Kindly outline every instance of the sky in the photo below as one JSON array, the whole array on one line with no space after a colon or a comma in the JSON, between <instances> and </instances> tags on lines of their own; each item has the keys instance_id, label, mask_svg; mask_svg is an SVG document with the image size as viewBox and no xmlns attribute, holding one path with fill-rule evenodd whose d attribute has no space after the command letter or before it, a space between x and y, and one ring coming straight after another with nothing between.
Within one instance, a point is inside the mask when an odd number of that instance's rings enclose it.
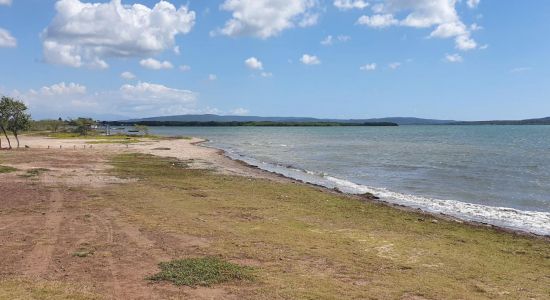
<instances>
[{"instance_id":1,"label":"sky","mask_svg":"<svg viewBox=\"0 0 550 300\"><path fill-rule=\"evenodd\" d=\"M153 1L147 0L0 0L0 94L15 97L27 103L34 118L71 118L86 116L102 119L208 113L231 115L294 116L330 118L365 118L401 116L461 120L518 119L550 116L550 0L218 0Z\"/></svg>"}]
</instances>

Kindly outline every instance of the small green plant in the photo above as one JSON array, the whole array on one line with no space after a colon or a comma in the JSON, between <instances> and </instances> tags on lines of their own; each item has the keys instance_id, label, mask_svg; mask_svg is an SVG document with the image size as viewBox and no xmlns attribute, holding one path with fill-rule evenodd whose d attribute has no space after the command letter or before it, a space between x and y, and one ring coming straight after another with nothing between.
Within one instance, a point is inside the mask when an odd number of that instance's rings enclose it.
<instances>
[{"instance_id":1,"label":"small green plant","mask_svg":"<svg viewBox=\"0 0 550 300\"><path fill-rule=\"evenodd\" d=\"M201 258L191 258L159 263L160 272L148 278L149 280L158 281L169 281L176 285L184 285L193 287L198 285L201 286L209 286L216 284L232 281L241 280L252 280L253 277L251 268L224 261L216 257L205 257Z\"/></svg>"},{"instance_id":2,"label":"small green plant","mask_svg":"<svg viewBox=\"0 0 550 300\"><path fill-rule=\"evenodd\" d=\"M29 178L38 176L43 173L49 171L49 169L43 168L32 168L34 169L30 169L24 174L19 176L26 178Z\"/></svg>"},{"instance_id":3,"label":"small green plant","mask_svg":"<svg viewBox=\"0 0 550 300\"><path fill-rule=\"evenodd\" d=\"M17 169L12 167L6 166L4 166L0 165L0 174L4 173L8 173L12 172L17 171Z\"/></svg>"},{"instance_id":4,"label":"small green plant","mask_svg":"<svg viewBox=\"0 0 550 300\"><path fill-rule=\"evenodd\" d=\"M81 248L79 249L73 253L73 256L82 258L87 257L94 254L94 250L92 250L84 248Z\"/></svg>"}]
</instances>

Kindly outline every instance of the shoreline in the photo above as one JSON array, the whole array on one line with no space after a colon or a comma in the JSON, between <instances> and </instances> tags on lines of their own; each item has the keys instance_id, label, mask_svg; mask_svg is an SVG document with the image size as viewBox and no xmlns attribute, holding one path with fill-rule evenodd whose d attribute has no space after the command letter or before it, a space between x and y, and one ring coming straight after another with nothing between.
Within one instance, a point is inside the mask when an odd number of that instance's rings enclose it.
<instances>
[{"instance_id":1,"label":"shoreline","mask_svg":"<svg viewBox=\"0 0 550 300\"><path fill-rule=\"evenodd\" d=\"M25 141L32 148L45 148L51 146L48 144L56 144L50 149L55 149L60 146L67 146L62 150L79 150L83 144L90 149L101 149L118 152L131 152L135 150L141 153L164 157L172 157L181 160L195 160L192 164L194 168L215 170L223 174L229 174L259 178L263 178L280 182L288 182L310 186L332 194L344 195L349 198L376 203L404 211L422 214L427 218L438 218L459 223L468 224L472 226L492 229L502 232L535 237L550 241L550 234L539 234L518 228L514 228L492 224L485 222L464 219L459 217L439 212L433 212L426 209L412 207L404 204L396 203L382 199L370 193L362 194L347 193L318 184L294 178L250 164L243 160L234 158L228 155L227 151L205 144L210 141L204 138L196 137L189 137L184 139L167 136L157 140L145 140L135 143L125 145L119 144L89 144L94 139L64 139L36 136L26 136Z\"/></svg>"},{"instance_id":2,"label":"shoreline","mask_svg":"<svg viewBox=\"0 0 550 300\"><path fill-rule=\"evenodd\" d=\"M41 137L27 137L24 142L31 148L0 152L0 195L6 195L0 214L1 260L6 262L0 275L0 298L29 298L31 292L64 295L70 300L92 292L95 299L111 298L130 299L302 299L306 298L349 299L402 299L481 298L540 298L547 295L550 279L544 271L550 266L549 238L456 219L441 214L432 214L358 195L352 195L285 177L225 156L223 151L204 145L204 140L193 138L185 139L151 138L127 145L119 143L90 143L91 139L49 139ZM213 257L254 270L257 279L250 281L233 281L205 287L175 286L166 282L151 282L146 279L159 272L159 264L190 258ZM513 276L503 277L512 270Z\"/></svg>"},{"instance_id":3,"label":"shoreline","mask_svg":"<svg viewBox=\"0 0 550 300\"><path fill-rule=\"evenodd\" d=\"M375 203L379 203L403 211L419 213L429 217L434 217L441 218L445 220L478 227L487 228L502 232L515 234L523 236L529 236L539 238L550 241L550 234L539 234L525 230L510 227L495 225L490 223L472 220L463 219L459 217L439 212L433 212L425 209L412 207L402 204L390 202L371 193L359 194L347 193L335 188L334 189L318 184L291 177L277 172L264 169L258 166L253 165L243 160L232 157L228 155L227 151L206 144L210 140L198 137L193 137L202 140L191 143L196 146L217 150L218 154L227 159L238 163L249 169L263 172L270 175L273 175L291 182L303 184L317 188L329 193L341 194L351 198L363 201L369 201ZM509 209L505 207L498 207L504 209Z\"/></svg>"}]
</instances>

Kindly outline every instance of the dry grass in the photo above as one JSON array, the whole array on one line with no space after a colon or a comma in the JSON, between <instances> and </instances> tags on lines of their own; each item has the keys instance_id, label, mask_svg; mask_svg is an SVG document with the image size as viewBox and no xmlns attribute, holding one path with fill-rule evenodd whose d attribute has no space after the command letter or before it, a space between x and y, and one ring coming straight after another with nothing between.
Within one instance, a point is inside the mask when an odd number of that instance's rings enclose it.
<instances>
[{"instance_id":1,"label":"dry grass","mask_svg":"<svg viewBox=\"0 0 550 300\"><path fill-rule=\"evenodd\" d=\"M216 174L203 170L186 169L172 160L138 154L118 156L113 162L115 174L122 177L140 178L139 182L117 186L103 192L103 200L95 204L118 208L128 221L153 231L173 232L205 238L212 242L200 255L219 255L231 260L247 260L258 265L256 283L246 288L233 287L235 294L245 298L322 298L328 299L357 298L377 299L422 297L431 299L498 298L512 299L543 298L550 296L550 248L547 240L521 236L440 219L329 193L302 184L278 183L266 180Z\"/></svg>"}]
</instances>

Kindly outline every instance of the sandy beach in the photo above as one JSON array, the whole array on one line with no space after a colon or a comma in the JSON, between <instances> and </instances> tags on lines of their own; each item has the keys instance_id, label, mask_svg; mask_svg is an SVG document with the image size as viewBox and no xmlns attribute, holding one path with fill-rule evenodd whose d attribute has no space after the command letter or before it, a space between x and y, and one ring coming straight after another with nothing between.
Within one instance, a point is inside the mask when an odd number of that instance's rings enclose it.
<instances>
[{"instance_id":1,"label":"sandy beach","mask_svg":"<svg viewBox=\"0 0 550 300\"><path fill-rule=\"evenodd\" d=\"M0 275L0 298L39 298L90 299L215 299L381 298L412 299L502 298L506 299L529 298L542 299L550 295L548 272L550 254L547 239L519 235L375 203L295 182L227 158L218 150L198 145L201 139L147 139L141 142L128 144L100 142L89 139L56 139L26 135L21 142L30 148L0 152L0 165L14 171L0 174L0 193L2 200L0 215L0 259L3 263ZM254 269L256 279L251 282L233 282L207 287L175 286L166 282L150 282L147 277L158 272L158 263L174 259L211 255ZM514 272L503 278L503 272Z\"/></svg>"}]
</instances>

